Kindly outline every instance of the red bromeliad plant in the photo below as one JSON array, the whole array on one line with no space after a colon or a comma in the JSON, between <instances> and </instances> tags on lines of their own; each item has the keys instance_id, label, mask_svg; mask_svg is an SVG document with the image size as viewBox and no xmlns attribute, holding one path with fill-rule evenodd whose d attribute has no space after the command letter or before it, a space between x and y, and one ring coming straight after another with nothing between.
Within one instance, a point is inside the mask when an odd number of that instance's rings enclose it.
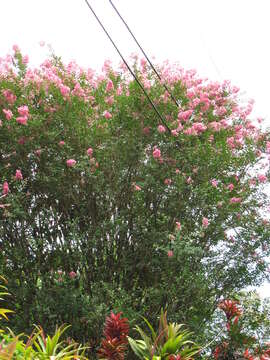
<instances>
[{"instance_id":1,"label":"red bromeliad plant","mask_svg":"<svg viewBox=\"0 0 270 360\"><path fill-rule=\"evenodd\" d=\"M244 359L251 360L270 360L270 349L269 344L261 345L258 346L256 338L247 334L241 323L241 316L243 312L239 305L239 301L229 300L223 300L218 307L223 310L226 316L226 330L227 334L223 339L216 347L213 353L214 360L240 360Z\"/></svg>"},{"instance_id":2,"label":"red bromeliad plant","mask_svg":"<svg viewBox=\"0 0 270 360\"><path fill-rule=\"evenodd\" d=\"M129 328L128 319L126 318L121 318L122 312L115 314L111 312L110 316L106 317L106 319L103 333L106 338L102 340L100 349L98 351L98 355L100 359L109 360L123 360L127 349Z\"/></svg>"},{"instance_id":3,"label":"red bromeliad plant","mask_svg":"<svg viewBox=\"0 0 270 360\"><path fill-rule=\"evenodd\" d=\"M226 318L227 318L227 322L226 326L229 331L230 329L230 322L234 317L233 324L237 324L239 319L239 317L242 313L242 311L239 307L239 303L235 301L231 300L225 300L221 302L218 307L225 312Z\"/></svg>"}]
</instances>

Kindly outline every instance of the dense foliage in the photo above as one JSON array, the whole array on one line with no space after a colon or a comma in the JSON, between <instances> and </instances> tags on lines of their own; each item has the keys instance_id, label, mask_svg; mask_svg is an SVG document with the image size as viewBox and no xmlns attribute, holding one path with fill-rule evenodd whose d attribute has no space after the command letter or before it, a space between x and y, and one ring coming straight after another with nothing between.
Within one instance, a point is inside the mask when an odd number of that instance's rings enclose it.
<instances>
[{"instance_id":1,"label":"dense foliage","mask_svg":"<svg viewBox=\"0 0 270 360\"><path fill-rule=\"evenodd\" d=\"M139 315L144 315L153 323L162 307L167 307L172 321L187 323L198 334L203 332L203 325L211 316L220 299L249 285L258 285L269 276L267 258L270 252L269 227L266 212L268 205L264 189L268 181L268 154L270 150L270 137L268 131L261 128L261 120L251 121L252 101L244 105L238 97L238 89L225 82L221 84L199 78L193 70L185 71L177 65L161 64L159 72L179 103L177 107L144 61L135 58L133 68L165 120L163 124L124 66L114 70L107 61L100 75L89 69L82 69L73 62L66 65L54 55L35 70L27 66L28 59L14 46L14 53L0 60L0 170L2 190L0 209L0 271L8 280L16 317L9 319L14 331L31 331L33 323L42 324L46 331L54 332L55 324L72 323L71 336L96 350L100 340L105 314L111 310L122 311L132 322L140 322Z\"/></svg>"}]
</instances>

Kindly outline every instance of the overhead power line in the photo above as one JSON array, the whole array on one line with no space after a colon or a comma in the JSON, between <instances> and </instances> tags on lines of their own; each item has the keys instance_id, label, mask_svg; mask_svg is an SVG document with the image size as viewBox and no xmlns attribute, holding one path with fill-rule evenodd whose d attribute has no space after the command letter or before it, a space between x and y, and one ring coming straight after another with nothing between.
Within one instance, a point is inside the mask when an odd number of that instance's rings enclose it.
<instances>
[{"instance_id":1,"label":"overhead power line","mask_svg":"<svg viewBox=\"0 0 270 360\"><path fill-rule=\"evenodd\" d=\"M171 98L178 108L179 105L176 99L172 93L168 88L165 83L164 84L160 75L147 55L138 41L128 25L121 15L116 7L113 2L114 1L108 0L115 11L126 27L130 34L133 38L136 43L142 52L149 64L152 69L164 87L169 94Z\"/></svg>"},{"instance_id":2,"label":"overhead power line","mask_svg":"<svg viewBox=\"0 0 270 360\"><path fill-rule=\"evenodd\" d=\"M147 93L140 81L135 74L128 64L124 57L113 40L108 32L95 12L89 3L88 0L85 0L86 3L88 7L94 16L105 33L116 50L126 66L133 77L143 92L149 102L158 116L163 125L164 125L169 132L171 131L166 122L153 102Z\"/></svg>"}]
</instances>

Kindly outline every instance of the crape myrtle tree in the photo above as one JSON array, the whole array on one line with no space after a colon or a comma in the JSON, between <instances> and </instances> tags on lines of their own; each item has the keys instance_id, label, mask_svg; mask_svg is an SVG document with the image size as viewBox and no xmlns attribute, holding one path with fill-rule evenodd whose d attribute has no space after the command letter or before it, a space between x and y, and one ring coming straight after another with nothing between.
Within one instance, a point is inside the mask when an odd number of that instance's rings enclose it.
<instances>
[{"instance_id":1,"label":"crape myrtle tree","mask_svg":"<svg viewBox=\"0 0 270 360\"><path fill-rule=\"evenodd\" d=\"M269 276L267 258L269 254L269 227L267 219L267 198L264 190L268 181L268 158L270 151L270 134L262 128L260 119L251 121L252 101L242 102L238 95L239 90L227 81L220 83L199 78L193 70L185 71L176 64L163 63L158 68L163 81L170 88L178 102L177 106L143 59L133 58L133 69L164 119L163 123L123 64L115 70L107 60L100 75L90 69L84 69L72 62L66 65L54 54L38 68L29 68L27 57L15 46L11 55L0 59L0 165L1 185L0 226L0 271L9 281L9 286L16 315L9 321L20 331L28 329L32 323L42 323L45 329L54 329L55 324L65 322L72 323L74 331L71 336L85 340L100 334L105 315L110 310L121 311L132 320L143 314L152 322L162 307L167 307L172 320L187 323L199 334L203 331L203 322L210 318L220 299L249 285L258 285Z\"/></svg>"}]
</instances>

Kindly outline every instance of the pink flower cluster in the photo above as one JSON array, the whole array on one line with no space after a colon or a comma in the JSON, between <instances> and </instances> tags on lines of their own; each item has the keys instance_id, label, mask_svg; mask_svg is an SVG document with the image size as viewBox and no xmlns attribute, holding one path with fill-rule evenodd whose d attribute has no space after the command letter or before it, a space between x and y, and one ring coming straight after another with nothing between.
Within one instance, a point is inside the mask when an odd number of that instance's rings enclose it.
<instances>
[{"instance_id":1,"label":"pink flower cluster","mask_svg":"<svg viewBox=\"0 0 270 360\"><path fill-rule=\"evenodd\" d=\"M25 106L21 106L17 109L20 116L16 118L17 123L21 124L22 125L27 125L27 123L29 115L29 110L27 105L23 105Z\"/></svg>"},{"instance_id":2,"label":"pink flower cluster","mask_svg":"<svg viewBox=\"0 0 270 360\"><path fill-rule=\"evenodd\" d=\"M21 170L17 169L16 171L15 178L17 180L23 180L23 176Z\"/></svg>"},{"instance_id":3,"label":"pink flower cluster","mask_svg":"<svg viewBox=\"0 0 270 360\"><path fill-rule=\"evenodd\" d=\"M7 195L8 194L10 190L9 189L9 185L7 181L6 180L3 184L2 191L3 195Z\"/></svg>"},{"instance_id":4,"label":"pink flower cluster","mask_svg":"<svg viewBox=\"0 0 270 360\"><path fill-rule=\"evenodd\" d=\"M202 221L202 225L205 229L206 228L209 226L209 220L205 217L203 217Z\"/></svg>"},{"instance_id":5,"label":"pink flower cluster","mask_svg":"<svg viewBox=\"0 0 270 360\"><path fill-rule=\"evenodd\" d=\"M111 113L110 112L106 110L105 112L104 110L103 116L107 119L111 119L112 117Z\"/></svg>"},{"instance_id":6,"label":"pink flower cluster","mask_svg":"<svg viewBox=\"0 0 270 360\"><path fill-rule=\"evenodd\" d=\"M70 167L74 167L76 164L76 160L72 159L68 159L66 162L67 166Z\"/></svg>"},{"instance_id":7,"label":"pink flower cluster","mask_svg":"<svg viewBox=\"0 0 270 360\"><path fill-rule=\"evenodd\" d=\"M153 150L153 156L155 159L159 159L161 157L161 153L160 149L156 148Z\"/></svg>"},{"instance_id":8,"label":"pink flower cluster","mask_svg":"<svg viewBox=\"0 0 270 360\"><path fill-rule=\"evenodd\" d=\"M239 203L243 200L239 197L232 197L230 200L230 204L234 204Z\"/></svg>"},{"instance_id":9,"label":"pink flower cluster","mask_svg":"<svg viewBox=\"0 0 270 360\"><path fill-rule=\"evenodd\" d=\"M13 116L13 114L11 110L3 109L3 113L4 113L7 120L11 120L11 119Z\"/></svg>"}]
</instances>

